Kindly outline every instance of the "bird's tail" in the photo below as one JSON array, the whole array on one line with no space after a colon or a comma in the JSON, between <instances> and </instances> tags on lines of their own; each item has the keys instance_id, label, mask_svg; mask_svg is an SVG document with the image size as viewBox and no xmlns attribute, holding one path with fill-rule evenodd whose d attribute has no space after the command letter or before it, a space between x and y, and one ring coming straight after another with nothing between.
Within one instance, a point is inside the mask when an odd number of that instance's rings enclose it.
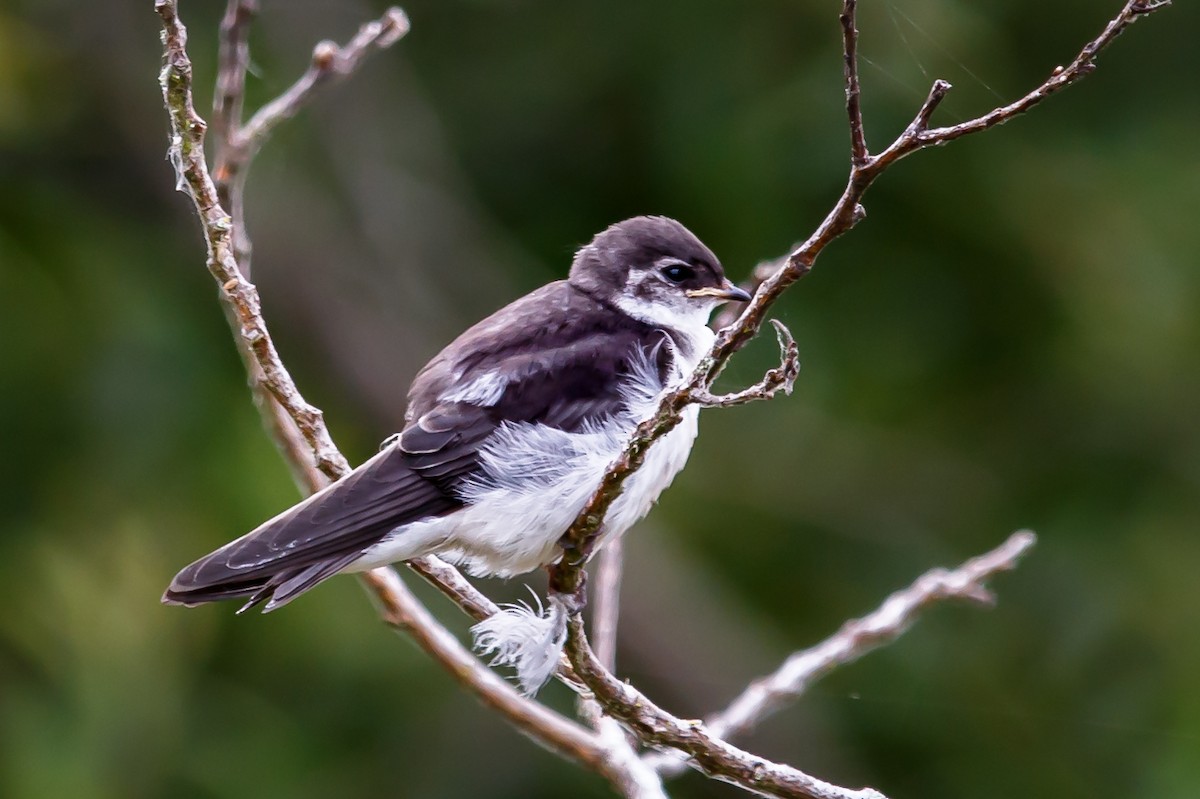
<instances>
[{"instance_id":1,"label":"bird's tail","mask_svg":"<svg viewBox=\"0 0 1200 799\"><path fill-rule=\"evenodd\" d=\"M204 572L203 565L219 551L188 566L177 575L162 596L162 603L171 605L194 606L211 602L246 597L247 601L237 612L242 613L262 603L264 613L277 609L343 569L360 556L358 552L309 564L303 567L285 568L273 574L260 575L250 579L232 577L226 580L207 582L196 580L197 575Z\"/></svg>"}]
</instances>

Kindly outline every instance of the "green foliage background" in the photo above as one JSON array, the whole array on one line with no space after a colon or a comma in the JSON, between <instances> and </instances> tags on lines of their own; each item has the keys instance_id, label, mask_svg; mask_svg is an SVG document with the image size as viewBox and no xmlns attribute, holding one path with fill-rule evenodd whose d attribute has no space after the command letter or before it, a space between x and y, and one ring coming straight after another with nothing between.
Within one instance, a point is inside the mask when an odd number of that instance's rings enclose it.
<instances>
[{"instance_id":1,"label":"green foliage background","mask_svg":"<svg viewBox=\"0 0 1200 799\"><path fill-rule=\"evenodd\" d=\"M1098 73L1017 123L903 162L868 196L868 220L832 248L777 309L799 339L805 368L792 398L707 415L692 463L630 543L620 670L681 715L703 715L794 648L815 642L933 565L957 563L1024 525L1038 529L1042 544L1020 571L997 581L998 608L940 607L897 644L835 674L749 739L751 747L840 783L877 786L893 797L1195 797L1200 789L1200 315L1197 6L1185 1L1139 24L1100 59ZM186 611L157 604L174 570L296 500L289 476L261 430L204 262L197 225L164 160L166 127L157 90L158 22L150 2L2 1L0 7L0 391L0 794L13 799L183 797L601 797L607 786L534 747L464 695L409 644L381 628L355 581L341 577L276 615L235 617L229 605ZM410 375L460 329L518 295L565 272L572 250L613 220L648 211L678 216L718 252L735 278L808 234L843 186L847 159L835 0L548 2L544 0L414 0L412 35L283 129L255 163L248 202L257 281L286 359L355 462L398 425ZM1030 88L1099 29L1119 0L867 0L861 20L868 141L878 149L909 120L934 76L957 84L940 120L962 120ZM269 99L300 73L315 40L347 37L381 5L328 0L268 0L254 36L253 102ZM186 0L182 8L207 105L221 3ZM740 357L725 377L731 387L756 377L774 355L765 340ZM734 797L734 790L688 776L673 789L678 797ZM432 607L460 633L466 625L446 602L422 588ZM517 583L485 586L499 597L522 593Z\"/></svg>"}]
</instances>

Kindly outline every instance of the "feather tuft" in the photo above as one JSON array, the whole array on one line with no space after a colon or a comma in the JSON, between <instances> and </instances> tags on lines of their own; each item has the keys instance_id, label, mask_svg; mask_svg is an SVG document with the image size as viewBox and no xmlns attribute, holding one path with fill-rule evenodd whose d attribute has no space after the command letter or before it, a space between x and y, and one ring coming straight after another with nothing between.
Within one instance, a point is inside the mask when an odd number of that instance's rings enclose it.
<instances>
[{"instance_id":1,"label":"feather tuft","mask_svg":"<svg viewBox=\"0 0 1200 799\"><path fill-rule=\"evenodd\" d=\"M533 604L521 602L504 605L497 613L473 626L471 630L476 650L482 655L492 655L489 665L515 668L517 680L526 696L533 696L553 675L562 653L566 638L566 610L560 599L551 595L546 607L534 593Z\"/></svg>"}]
</instances>

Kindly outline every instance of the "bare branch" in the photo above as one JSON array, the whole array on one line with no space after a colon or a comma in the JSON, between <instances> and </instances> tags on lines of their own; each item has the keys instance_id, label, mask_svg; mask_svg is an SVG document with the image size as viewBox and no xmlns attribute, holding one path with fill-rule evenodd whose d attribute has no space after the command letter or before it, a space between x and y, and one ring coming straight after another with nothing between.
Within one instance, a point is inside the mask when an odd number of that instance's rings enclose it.
<instances>
[{"instance_id":1,"label":"bare branch","mask_svg":"<svg viewBox=\"0 0 1200 799\"><path fill-rule=\"evenodd\" d=\"M780 391L790 396L800 369L798 350L795 340L786 326L778 320L772 318L771 322L775 328L780 349L781 361L779 366L768 370L759 382L741 391L723 395L713 395L706 389L698 388L691 393L692 401L704 407L729 407L759 400L771 400Z\"/></svg>"},{"instance_id":2,"label":"bare branch","mask_svg":"<svg viewBox=\"0 0 1200 799\"><path fill-rule=\"evenodd\" d=\"M380 19L366 23L344 48L331 41L320 41L314 48L309 68L288 90L256 112L241 130L236 144L245 152L250 154L259 147L278 123L294 116L304 104L310 100L316 90L333 79L347 76L357 69L373 49L386 49L403 37L410 29L409 19L401 9L394 7L387 10Z\"/></svg>"},{"instance_id":3,"label":"bare branch","mask_svg":"<svg viewBox=\"0 0 1200 799\"><path fill-rule=\"evenodd\" d=\"M333 79L351 74L372 50L389 48L409 31L409 22L403 11L395 7L389 8L380 19L364 24L344 49L329 40L315 46L309 67L297 82L280 96L257 111L244 126L242 120L246 73L249 63L248 28L257 7L257 0L230 0L221 25L217 83L214 98L214 124L215 144L213 176L221 204L231 212L234 255L244 274L249 276L252 247L245 224L244 205L244 186L249 163L278 123L295 115L314 94L317 88Z\"/></svg>"},{"instance_id":4,"label":"bare branch","mask_svg":"<svg viewBox=\"0 0 1200 799\"><path fill-rule=\"evenodd\" d=\"M250 25L258 9L258 0L229 0L220 28L217 76L213 107L213 133L217 141L217 150L235 138L240 127L244 102L245 82L250 60L248 38ZM220 184L221 164L218 158L214 171L216 179Z\"/></svg>"},{"instance_id":5,"label":"bare branch","mask_svg":"<svg viewBox=\"0 0 1200 799\"><path fill-rule=\"evenodd\" d=\"M596 579L593 586L592 607L592 627L597 657L607 669L612 670L615 666L617 643L617 629L619 621L620 591L623 567L624 541L621 535L608 542L599 556Z\"/></svg>"},{"instance_id":6,"label":"bare branch","mask_svg":"<svg viewBox=\"0 0 1200 799\"><path fill-rule=\"evenodd\" d=\"M917 137L921 148L946 142L1002 124L1019 115L1024 113L1054 94L1096 70L1095 59L1100 52L1111 44L1119 35L1140 18L1169 5L1171 0L1128 0L1119 14L1107 23L1101 34L1087 44L1067 67L1056 67L1045 82L1018 100L1008 105L999 107L980 117L960 124L928 130Z\"/></svg>"},{"instance_id":7,"label":"bare branch","mask_svg":"<svg viewBox=\"0 0 1200 799\"><path fill-rule=\"evenodd\" d=\"M851 137L851 162L853 166L860 166L866 163L870 157L866 143L864 126L861 109L861 90L858 73L857 49L858 33L856 25L856 14L857 0L844 0L843 9L839 18L843 29L843 54L846 103Z\"/></svg>"},{"instance_id":8,"label":"bare branch","mask_svg":"<svg viewBox=\"0 0 1200 799\"><path fill-rule=\"evenodd\" d=\"M839 230L845 223L852 203L861 210L858 204L868 187L881 172L897 160L920 149L944 144L963 136L996 127L1031 109L1050 96L1094 71L1096 57L1125 30L1140 18L1168 6L1171 0L1127 0L1121 11L1107 24L1101 34L1087 44L1067 67L1055 67L1046 81L1015 102L996 108L984 115L956 125L929 129L930 119L953 86L943 79L935 80L925 101L905 131L880 155L868 158L853 171L846 190L830 215L817 231L821 232L828 227L837 233L828 239L816 236L803 244L796 246L788 256L764 261L756 266L748 283L741 286L752 293L768 279L790 267L806 273L825 244L848 230L853 224ZM851 30L855 31L851 61L847 62L847 100L849 109L849 74L857 75L856 57L857 35L854 18L856 0L850 0L844 5L841 19L845 38ZM716 322L719 328L730 327L741 318L727 310L718 315ZM856 123L861 125L861 110L850 111L852 140ZM861 212L856 219L854 210L848 217L855 222L862 220Z\"/></svg>"},{"instance_id":9,"label":"bare branch","mask_svg":"<svg viewBox=\"0 0 1200 799\"><path fill-rule=\"evenodd\" d=\"M755 681L724 710L705 720L712 735L726 739L746 733L760 721L803 694L813 683L836 668L854 661L875 649L899 638L925 609L944 600L963 599L991 606L996 600L985 583L996 574L1014 569L1020 560L1036 544L1036 536L1031 531L1018 531L994 550L969 560L952 570L934 569L924 574L907 588L893 594L877 609L867 616L846 622L838 632L820 644L793 654L772 674ZM686 758L676 753L651 753L644 760L668 777L686 768Z\"/></svg>"},{"instance_id":10,"label":"bare branch","mask_svg":"<svg viewBox=\"0 0 1200 799\"><path fill-rule=\"evenodd\" d=\"M213 178L221 205L229 210L234 228L232 232L234 255L244 276L251 276L251 244L245 225L244 197L245 167L247 158L237 146L242 124L246 78L250 63L249 38L250 26L258 9L258 0L229 0L219 33L217 76L213 104ZM255 394L262 413L275 417L274 424L281 439L295 438L295 427L287 423L285 413L266 396ZM254 377L254 366L248 363L248 369Z\"/></svg>"},{"instance_id":11,"label":"bare branch","mask_svg":"<svg viewBox=\"0 0 1200 799\"><path fill-rule=\"evenodd\" d=\"M587 642L580 617L573 614L568 620L567 651L579 677L583 680L605 711L635 733L640 741L649 746L678 749L690 755L689 764L712 778L731 783L765 796L799 799L883 799L882 794L872 789L851 790L827 783L792 767L775 763L735 747L711 733L703 722L678 718L662 709L628 683L618 680L600 664Z\"/></svg>"},{"instance_id":12,"label":"bare branch","mask_svg":"<svg viewBox=\"0 0 1200 799\"><path fill-rule=\"evenodd\" d=\"M624 555L624 538L618 537L608 543L600 555L591 603L593 628L598 659L609 671L615 667L621 583ZM661 779L651 765L642 760L626 732L616 720L606 715L593 697L584 688L578 700L580 716L595 729L597 734L610 748L611 755L622 763L630 775L640 775L647 796L659 795L665 798Z\"/></svg>"}]
</instances>

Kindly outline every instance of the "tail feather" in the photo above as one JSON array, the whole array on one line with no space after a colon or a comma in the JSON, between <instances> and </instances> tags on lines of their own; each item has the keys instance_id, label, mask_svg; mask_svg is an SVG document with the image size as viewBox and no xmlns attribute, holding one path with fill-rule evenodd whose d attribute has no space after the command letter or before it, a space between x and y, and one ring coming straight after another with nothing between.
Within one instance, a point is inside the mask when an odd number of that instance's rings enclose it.
<instances>
[{"instance_id":1,"label":"tail feather","mask_svg":"<svg viewBox=\"0 0 1200 799\"><path fill-rule=\"evenodd\" d=\"M163 604L193 607L202 604L251 595L261 590L265 583L266 579L255 582L234 583L192 588L185 588L179 587L174 583L165 591L161 599Z\"/></svg>"},{"instance_id":2,"label":"tail feather","mask_svg":"<svg viewBox=\"0 0 1200 799\"><path fill-rule=\"evenodd\" d=\"M269 612L281 607L343 569L359 557L358 552L299 567L281 570L273 574L264 575L251 579L232 579L207 583L187 582L181 579L183 573L176 578L161 598L164 604L193 607L202 604L235 598L248 597L247 602L236 612L243 613L264 602L263 613Z\"/></svg>"},{"instance_id":3,"label":"tail feather","mask_svg":"<svg viewBox=\"0 0 1200 799\"><path fill-rule=\"evenodd\" d=\"M360 557L360 553L353 553L342 557L331 559L321 563L317 563L291 574L287 574L274 588L271 597L264 607L264 613L277 609L331 576L335 575ZM280 574L281 579L286 574Z\"/></svg>"}]
</instances>

